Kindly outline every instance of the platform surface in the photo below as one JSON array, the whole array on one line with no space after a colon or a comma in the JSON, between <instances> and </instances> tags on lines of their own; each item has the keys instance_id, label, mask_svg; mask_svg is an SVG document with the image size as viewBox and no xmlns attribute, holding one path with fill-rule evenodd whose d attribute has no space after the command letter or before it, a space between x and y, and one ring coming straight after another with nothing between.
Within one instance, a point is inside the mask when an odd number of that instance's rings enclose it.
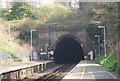
<instances>
[{"instance_id":1,"label":"platform surface","mask_svg":"<svg viewBox=\"0 0 120 81\"><path fill-rule=\"evenodd\" d=\"M84 79L85 80L96 80L94 81L99 80L104 80L102 79L106 80L110 79L108 80L112 80L116 81L118 77L117 76L119 75L114 76L112 73L105 71L105 69L100 65L92 61L82 61L74 67L61 81L66 81L66 79L69 79L69 81L74 80L78 79L76 80L80 81Z\"/></svg>"},{"instance_id":2,"label":"platform surface","mask_svg":"<svg viewBox=\"0 0 120 81\"><path fill-rule=\"evenodd\" d=\"M37 65L51 62L52 61L44 61L40 60L38 61L34 61L24 62L18 63L4 64L0 64L0 74L6 73L12 71L18 70L21 69L26 68Z\"/></svg>"}]
</instances>

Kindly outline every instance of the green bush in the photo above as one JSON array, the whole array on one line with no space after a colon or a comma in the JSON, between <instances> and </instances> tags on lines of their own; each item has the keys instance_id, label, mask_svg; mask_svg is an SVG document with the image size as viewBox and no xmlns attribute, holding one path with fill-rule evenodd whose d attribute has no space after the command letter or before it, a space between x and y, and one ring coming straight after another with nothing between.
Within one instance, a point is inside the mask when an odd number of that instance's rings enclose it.
<instances>
[{"instance_id":1,"label":"green bush","mask_svg":"<svg viewBox=\"0 0 120 81\"><path fill-rule=\"evenodd\" d=\"M100 57L96 57L95 60L96 61L100 63L107 71L112 71L116 69L117 65L117 61L115 57L114 58L113 54L109 53L111 54L107 54L106 62L105 62L103 53Z\"/></svg>"},{"instance_id":2,"label":"green bush","mask_svg":"<svg viewBox=\"0 0 120 81\"><path fill-rule=\"evenodd\" d=\"M12 7L11 9L12 11L7 15L6 16L7 19L10 20L20 20L24 18L25 17L30 17L30 16L32 12L32 7L26 2L15 2Z\"/></svg>"},{"instance_id":3,"label":"green bush","mask_svg":"<svg viewBox=\"0 0 120 81\"><path fill-rule=\"evenodd\" d=\"M94 41L97 46L97 38L95 38L95 35L100 35L100 38L101 36L102 38L100 29L97 28L97 25L93 24L88 24L86 28L86 32L87 32L92 41Z\"/></svg>"},{"instance_id":4,"label":"green bush","mask_svg":"<svg viewBox=\"0 0 120 81\"><path fill-rule=\"evenodd\" d=\"M1 13L0 14L2 18L5 18L7 14L8 16L9 12L9 9L5 8L1 8L3 9L0 9Z\"/></svg>"},{"instance_id":5,"label":"green bush","mask_svg":"<svg viewBox=\"0 0 120 81\"><path fill-rule=\"evenodd\" d=\"M20 59L19 55L17 54L11 53L11 59Z\"/></svg>"}]
</instances>

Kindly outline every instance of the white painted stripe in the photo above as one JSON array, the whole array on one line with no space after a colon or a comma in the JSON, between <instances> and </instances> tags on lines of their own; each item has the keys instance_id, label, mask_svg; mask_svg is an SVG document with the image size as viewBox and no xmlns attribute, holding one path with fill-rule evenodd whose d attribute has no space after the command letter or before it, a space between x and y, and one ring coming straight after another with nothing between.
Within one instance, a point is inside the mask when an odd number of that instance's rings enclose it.
<instances>
[{"instance_id":1,"label":"white painted stripe","mask_svg":"<svg viewBox=\"0 0 120 81\"><path fill-rule=\"evenodd\" d=\"M68 76L75 70L77 65L65 76L63 79L68 79L67 76ZM69 76L69 79L72 79L72 77L70 78ZM78 62L78 64L79 64L79 63Z\"/></svg>"},{"instance_id":2,"label":"white painted stripe","mask_svg":"<svg viewBox=\"0 0 120 81\"><path fill-rule=\"evenodd\" d=\"M107 73L113 77L113 78L117 80L118 79L109 72Z\"/></svg>"},{"instance_id":3,"label":"white painted stripe","mask_svg":"<svg viewBox=\"0 0 120 81\"><path fill-rule=\"evenodd\" d=\"M62 79L72 79L74 77L69 75L74 71L75 71L76 67L83 62L84 62L86 61L82 61L76 65L64 78Z\"/></svg>"},{"instance_id":4,"label":"white painted stripe","mask_svg":"<svg viewBox=\"0 0 120 81\"><path fill-rule=\"evenodd\" d=\"M82 73L82 74L81 78L82 80L85 73L86 67L85 65Z\"/></svg>"}]
</instances>

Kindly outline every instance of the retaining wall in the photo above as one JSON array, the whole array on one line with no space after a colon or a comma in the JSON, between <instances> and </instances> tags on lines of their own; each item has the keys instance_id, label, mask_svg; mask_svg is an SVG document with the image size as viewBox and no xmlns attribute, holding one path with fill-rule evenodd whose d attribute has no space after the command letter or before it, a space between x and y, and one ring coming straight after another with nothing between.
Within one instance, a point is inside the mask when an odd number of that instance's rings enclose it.
<instances>
[{"instance_id":1,"label":"retaining wall","mask_svg":"<svg viewBox=\"0 0 120 81\"><path fill-rule=\"evenodd\" d=\"M47 66L53 63L51 62L47 62L49 63L46 63L35 65L28 67L19 69L12 71L8 71L10 72L0 74L0 81L14 81L21 80L25 78L30 77L30 76L36 74L34 73L39 73L44 71L48 69Z\"/></svg>"}]
</instances>

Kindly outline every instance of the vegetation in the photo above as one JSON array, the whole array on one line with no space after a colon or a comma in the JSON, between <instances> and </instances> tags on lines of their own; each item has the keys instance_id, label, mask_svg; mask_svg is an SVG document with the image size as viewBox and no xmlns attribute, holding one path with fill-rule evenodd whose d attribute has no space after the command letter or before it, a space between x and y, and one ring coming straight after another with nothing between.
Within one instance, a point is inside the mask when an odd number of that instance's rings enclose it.
<instances>
[{"instance_id":1,"label":"vegetation","mask_svg":"<svg viewBox=\"0 0 120 81\"><path fill-rule=\"evenodd\" d=\"M109 53L108 53L106 59L106 63L105 60L104 55L103 53L100 57L96 57L95 60L96 61L102 65L103 65L106 70L109 71L114 71L116 69L117 65L117 61L114 55L113 57L113 54Z\"/></svg>"},{"instance_id":2,"label":"vegetation","mask_svg":"<svg viewBox=\"0 0 120 81\"><path fill-rule=\"evenodd\" d=\"M94 30L95 27L95 30L97 26L100 25L104 25L106 28L106 34L108 47L110 44L109 45L110 41L109 43L110 40L112 44L113 44L118 41L117 35L118 37L117 33L118 35L118 19L119 21L118 16L118 3L91 3L93 4L89 3L91 5L95 5L93 6L92 7L91 13L92 13L91 19L87 26L87 29L85 30L93 30L89 28L91 27L88 25L91 24L97 25L93 27L93 29ZM97 31L99 30L93 32L95 32L95 33L99 32ZM113 39L113 36L115 40L111 40Z\"/></svg>"},{"instance_id":3,"label":"vegetation","mask_svg":"<svg viewBox=\"0 0 120 81\"><path fill-rule=\"evenodd\" d=\"M16 21L17 24L15 25L14 26L13 30L18 31L20 31L20 33L17 38L18 38L24 42L22 43L30 43L30 30L35 29L37 28L39 24L50 23L63 22L67 22L65 21L70 20L69 16L71 16L72 20L74 16L74 20L76 19L76 15L67 8L64 6L60 4L46 4L39 7L40 8L35 8L31 14L32 15L28 18L23 19L19 21ZM36 39L38 38L38 34L36 34L36 32L33 34L34 36L33 40L36 41L37 41ZM18 25L19 24L21 25Z\"/></svg>"},{"instance_id":4,"label":"vegetation","mask_svg":"<svg viewBox=\"0 0 120 81\"><path fill-rule=\"evenodd\" d=\"M97 38L96 40L95 35L99 35L102 36L101 33L101 32L97 27L97 25L93 24L89 24L86 29L86 31L91 39L92 40L94 41L97 46Z\"/></svg>"},{"instance_id":5,"label":"vegetation","mask_svg":"<svg viewBox=\"0 0 120 81\"><path fill-rule=\"evenodd\" d=\"M7 21L11 20L15 20L15 22L14 23L10 23L11 33L12 33L11 36L11 48L10 48L12 56L11 54L11 57L12 59L17 58L22 58L17 54L18 50L30 50L30 30L35 29L37 28L39 24L42 24L50 22L52 23L52 22L56 23L54 22L64 22L69 19L67 18L70 16L75 17L75 14L69 10L69 9L62 5L58 4L49 4L43 5L38 8L36 8L32 6L31 7L28 3L24 2L15 2L13 5L12 9L11 7L11 11L10 13L8 9L2 9L2 16L4 20L0 20L2 22L0 22L2 26L0 30L3 31L0 34L2 38L0 38L5 40L0 40L1 44L0 45L2 47L1 51L8 51L8 44L7 39L8 41L7 33L8 23ZM33 35L33 41L37 43L37 39L38 35L35 31ZM37 44L33 43L33 47L34 46Z\"/></svg>"},{"instance_id":6,"label":"vegetation","mask_svg":"<svg viewBox=\"0 0 120 81\"><path fill-rule=\"evenodd\" d=\"M18 53L19 51L23 51L23 49L27 51L28 50L29 50L28 46L30 46L26 43L25 45L27 46L21 45L18 43L22 40L18 39L16 39L16 34L20 32L15 31L11 31L10 44L11 57L12 59L16 59L21 58ZM7 53L8 49L8 36L7 32L9 32L7 30L8 24L9 23L3 20L1 20L0 25L1 25L0 32L0 48L1 46L0 51L6 51L6 53L4 56L2 53L3 57L2 55L3 59L7 59L9 57L5 57L9 55L5 55L9 53ZM14 24L16 23L11 23L11 26ZM12 30L12 27L11 28Z\"/></svg>"},{"instance_id":7,"label":"vegetation","mask_svg":"<svg viewBox=\"0 0 120 81\"><path fill-rule=\"evenodd\" d=\"M12 7L11 10L11 12L7 14L6 13L6 18L9 20L19 20L24 18L25 17L30 17L32 12L32 7L26 2L15 2Z\"/></svg>"},{"instance_id":8,"label":"vegetation","mask_svg":"<svg viewBox=\"0 0 120 81\"><path fill-rule=\"evenodd\" d=\"M105 2L101 3L87 3L85 4L91 6L90 10L89 8L88 11L88 15L85 16L88 16L90 19L91 17L90 22L88 22L86 29L86 31L93 42L94 40L95 42L96 48L98 44L97 45L97 41L95 37L93 36L96 34L100 35L101 40L100 41L102 44L103 42L103 29L96 29L98 28L96 27L101 25L106 27L106 38L107 54L107 59L105 64L104 59L104 53L101 57L97 57L96 60L97 61L106 68L106 70L110 71L115 70L115 69L117 66L116 62L117 63L116 57L117 59L117 50L116 50L118 39L119 41L118 34L118 23L119 19L118 16L119 12L118 7L118 3L107 3ZM83 7L84 9L84 6Z\"/></svg>"},{"instance_id":9,"label":"vegetation","mask_svg":"<svg viewBox=\"0 0 120 81\"><path fill-rule=\"evenodd\" d=\"M73 22L77 17L76 14L70 10L66 7L60 4L47 4L40 6L37 10L36 8L37 12L35 15L38 17L36 17L40 22L38 23L44 23L49 22L53 23L58 22L66 22L68 20L72 20L73 18Z\"/></svg>"},{"instance_id":10,"label":"vegetation","mask_svg":"<svg viewBox=\"0 0 120 81\"><path fill-rule=\"evenodd\" d=\"M15 2L12 7L11 10L6 9L2 9L2 13L3 17L4 18L8 20L19 20L23 19L27 17L28 18L30 18L39 22L39 23L43 23L41 24L48 22L62 22L68 20L74 19L75 20L77 18L76 15L67 8L64 6L60 4L47 4L43 5L38 8L36 8L30 5L26 2Z\"/></svg>"},{"instance_id":11,"label":"vegetation","mask_svg":"<svg viewBox=\"0 0 120 81\"><path fill-rule=\"evenodd\" d=\"M93 5L94 4L94 6L92 6L91 14L92 13L93 13L91 17L92 18L88 24L86 29L89 34L89 36L90 34L88 31L88 30L91 31L95 30L97 26L102 25L106 27L106 36L107 42L106 42L108 47L110 50L111 52L113 48L115 51L114 47L115 49L114 45L115 46L118 40L118 19L119 21L118 16L118 12L119 14L118 9L118 3L94 3L96 4L93 3L89 5ZM93 29L89 28L92 27L88 25L91 24L97 25L92 28ZM94 31L95 35L96 33L100 35L98 32L98 30ZM92 38L93 41L94 39L92 37L94 37L93 34L91 37L90 35L91 39ZM98 29L102 32L100 33L103 33L103 30ZM101 36L103 37L102 34ZM91 33L92 35L92 32Z\"/></svg>"},{"instance_id":12,"label":"vegetation","mask_svg":"<svg viewBox=\"0 0 120 81\"><path fill-rule=\"evenodd\" d=\"M26 49L29 50L30 42L30 31L31 29L35 29L37 28L39 24L50 23L54 23L59 22L63 23L68 22L74 22L78 23L82 26L83 26L86 31L93 42L94 40L96 45L97 45L97 39L93 36L96 34L100 35L101 39L101 43L103 43L103 30L96 27L99 25L104 25L106 28L107 50L108 51L111 53L109 57L114 57L116 56L115 47L117 43L118 39L118 20L119 22L118 15L119 11L118 10L118 3L104 3L106 2L100 3L83 3L85 2L80 3L80 5L79 10L75 11L73 9L73 11L64 6L60 4L47 4L43 5L38 8L32 6L25 2L18 2L14 3L12 8L10 9L12 10L10 13L8 9L2 9L2 15L5 20L0 22L0 23L2 26L1 30L2 32L0 34L2 38L0 38L5 40L0 40L2 49L0 49L0 50L4 51L8 49L7 46L7 25L8 25L7 21L9 20L13 20L17 21L15 23L11 23L11 32L13 33L11 39L12 39L11 41L13 45L13 47L11 47L13 54L17 54L17 52L15 50L21 49L22 51L21 47ZM36 40L38 36L35 31L33 41L38 41ZM34 43L33 45L35 45ZM103 63L102 65L104 65ZM102 56L101 57L102 59Z\"/></svg>"},{"instance_id":13,"label":"vegetation","mask_svg":"<svg viewBox=\"0 0 120 81\"><path fill-rule=\"evenodd\" d=\"M40 19L47 22L56 22L65 21L69 13L68 9L65 7L59 4L46 4L48 5L44 5L39 8L40 10Z\"/></svg>"}]
</instances>

